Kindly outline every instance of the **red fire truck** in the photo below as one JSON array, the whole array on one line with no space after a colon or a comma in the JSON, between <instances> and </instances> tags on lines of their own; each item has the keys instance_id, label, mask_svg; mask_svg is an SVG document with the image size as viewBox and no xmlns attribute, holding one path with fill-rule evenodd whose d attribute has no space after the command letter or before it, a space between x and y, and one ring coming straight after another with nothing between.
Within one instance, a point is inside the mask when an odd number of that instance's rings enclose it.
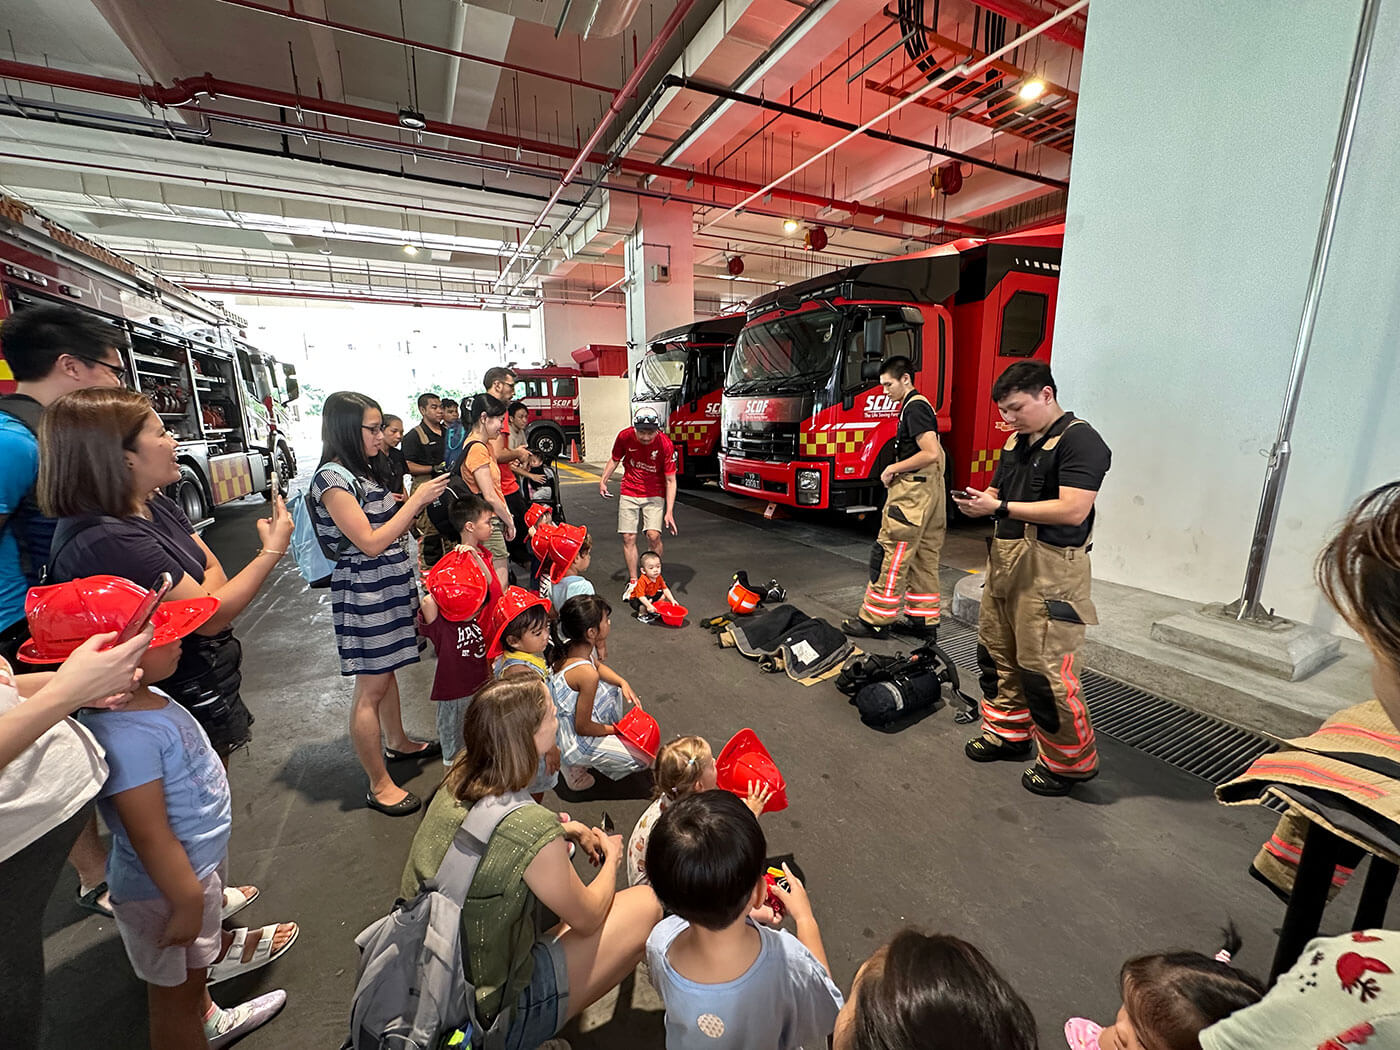
<instances>
[{"instance_id":1,"label":"red fire truck","mask_svg":"<svg viewBox=\"0 0 1400 1050\"><path fill-rule=\"evenodd\" d=\"M724 377L733 347L745 320L745 314L733 314L670 329L655 336L635 370L633 411L645 405L656 408L676 449L679 483L696 484L700 478L718 475L717 447Z\"/></svg>"},{"instance_id":2,"label":"red fire truck","mask_svg":"<svg viewBox=\"0 0 1400 1050\"><path fill-rule=\"evenodd\" d=\"M879 387L878 366L885 357L902 353L916 364L916 388L933 403L948 464L944 474L949 487L986 486L1006 438L989 391L998 374L1015 361L1032 358L1049 361L1064 227L1058 226L988 239L964 239L910 256L848 267L765 295L751 304L726 377L721 418L720 480L724 489L795 507L842 509L853 514L875 510L884 498L879 473L891 462L899 407Z\"/></svg>"},{"instance_id":3,"label":"red fire truck","mask_svg":"<svg viewBox=\"0 0 1400 1050\"><path fill-rule=\"evenodd\" d=\"M581 421L578 392L578 377L621 376L626 375L626 347L622 345L591 344L572 352L572 357L579 362L579 368L556 366L540 368L515 368L517 382L516 397L528 407L527 444L544 458L551 459L566 451L570 441L581 440Z\"/></svg>"},{"instance_id":4,"label":"red fire truck","mask_svg":"<svg viewBox=\"0 0 1400 1050\"><path fill-rule=\"evenodd\" d=\"M122 354L128 385L146 394L170 431L177 437L181 479L168 490L194 524L203 526L216 506L255 492L269 496L274 460L284 493L296 470L295 457L282 428L294 418L299 389L294 369L245 343L237 329L243 322L214 304L50 221L21 201L0 194L0 319L40 303L58 303L86 311L112 324L131 346ZM15 386L9 367L0 359L0 392L12 391Z\"/></svg>"}]
</instances>

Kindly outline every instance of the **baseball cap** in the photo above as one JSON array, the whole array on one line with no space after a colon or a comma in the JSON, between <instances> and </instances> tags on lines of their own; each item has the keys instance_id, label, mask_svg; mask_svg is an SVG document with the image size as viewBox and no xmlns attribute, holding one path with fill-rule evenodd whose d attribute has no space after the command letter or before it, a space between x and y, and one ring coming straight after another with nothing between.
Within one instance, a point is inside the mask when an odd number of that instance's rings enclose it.
<instances>
[{"instance_id":1,"label":"baseball cap","mask_svg":"<svg viewBox=\"0 0 1400 1050\"><path fill-rule=\"evenodd\" d=\"M649 408L641 408L633 415L633 426L637 429L660 429L660 420L656 410Z\"/></svg>"}]
</instances>

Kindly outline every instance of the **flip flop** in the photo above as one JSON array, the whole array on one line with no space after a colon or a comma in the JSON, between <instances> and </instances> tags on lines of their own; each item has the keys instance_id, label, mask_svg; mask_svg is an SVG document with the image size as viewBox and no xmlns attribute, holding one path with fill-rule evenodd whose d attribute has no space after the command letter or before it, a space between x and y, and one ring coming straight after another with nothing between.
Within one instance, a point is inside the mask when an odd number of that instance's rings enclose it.
<instances>
[{"instance_id":1,"label":"flip flop","mask_svg":"<svg viewBox=\"0 0 1400 1050\"><path fill-rule=\"evenodd\" d=\"M98 903L102 896L108 893L108 884L104 881L86 893L78 893L75 898L76 903L81 909L107 917L114 917L111 909Z\"/></svg>"},{"instance_id":2,"label":"flip flop","mask_svg":"<svg viewBox=\"0 0 1400 1050\"><path fill-rule=\"evenodd\" d=\"M209 986L255 971L283 955L295 942L299 934L299 927L293 922L293 934L280 949L274 950L273 943L280 924L275 923L263 927L257 931L259 936L252 958L247 961L243 959L245 945L251 930L246 927L233 931L233 939L223 959L209 967L207 982Z\"/></svg>"},{"instance_id":3,"label":"flip flop","mask_svg":"<svg viewBox=\"0 0 1400 1050\"><path fill-rule=\"evenodd\" d=\"M221 913L221 921L227 920L245 908L260 896L260 891L257 887L251 886L246 887L226 886L223 892L223 901ZM249 895L243 892L244 888L252 891Z\"/></svg>"}]
</instances>

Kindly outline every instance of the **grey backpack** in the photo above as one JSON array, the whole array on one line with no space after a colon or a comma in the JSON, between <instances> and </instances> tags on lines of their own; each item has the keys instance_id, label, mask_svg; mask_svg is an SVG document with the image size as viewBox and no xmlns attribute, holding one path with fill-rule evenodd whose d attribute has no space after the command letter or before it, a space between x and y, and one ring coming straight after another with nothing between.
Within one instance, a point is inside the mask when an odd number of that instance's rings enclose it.
<instances>
[{"instance_id":1,"label":"grey backpack","mask_svg":"<svg viewBox=\"0 0 1400 1050\"><path fill-rule=\"evenodd\" d=\"M362 956L351 1004L350 1034L340 1050L438 1050L449 1045L455 1050L500 1050L510 1027L511 1004L505 1004L489 1030L482 1031L475 1014L475 990L465 973L461 940L461 911L477 868L497 825L514 811L532 802L524 792L509 796L491 796L476 803L468 813L444 857L435 879L425 881L414 899L398 902L389 914L368 926L355 938Z\"/></svg>"}]
</instances>

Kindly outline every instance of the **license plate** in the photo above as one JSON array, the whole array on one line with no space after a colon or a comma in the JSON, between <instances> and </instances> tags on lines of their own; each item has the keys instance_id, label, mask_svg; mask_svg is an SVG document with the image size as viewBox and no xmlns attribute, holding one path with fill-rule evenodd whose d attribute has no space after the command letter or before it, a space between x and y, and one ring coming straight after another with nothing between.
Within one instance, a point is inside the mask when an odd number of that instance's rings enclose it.
<instances>
[{"instance_id":1,"label":"license plate","mask_svg":"<svg viewBox=\"0 0 1400 1050\"><path fill-rule=\"evenodd\" d=\"M752 472L746 472L742 478L742 486L754 489L761 489L761 481L758 475Z\"/></svg>"}]
</instances>

